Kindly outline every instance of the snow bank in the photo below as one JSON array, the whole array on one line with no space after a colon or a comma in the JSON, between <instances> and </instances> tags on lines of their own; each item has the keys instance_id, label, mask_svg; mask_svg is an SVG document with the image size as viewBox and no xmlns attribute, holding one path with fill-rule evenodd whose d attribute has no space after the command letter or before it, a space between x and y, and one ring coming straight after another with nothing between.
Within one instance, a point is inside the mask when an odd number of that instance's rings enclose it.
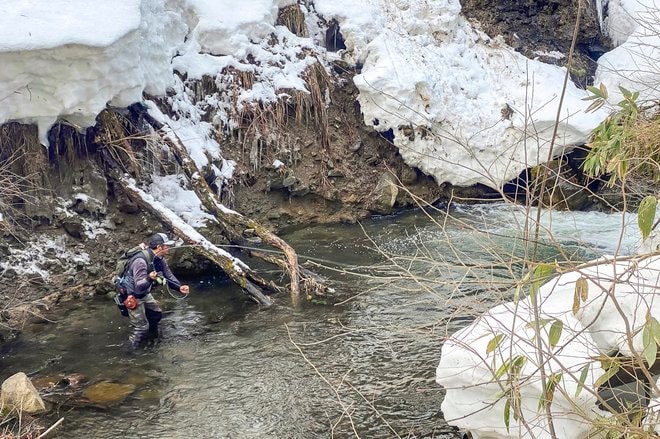
<instances>
[{"instance_id":1,"label":"snow bank","mask_svg":"<svg viewBox=\"0 0 660 439\"><path fill-rule=\"evenodd\" d=\"M153 95L164 95L168 87L178 86L174 70L195 78L217 75L223 67L232 66L242 70L254 70L262 83L249 90L238 101L278 99L277 89L306 89L300 73L316 59L302 54L302 50L313 47L312 40L299 38L274 24L280 7L296 3L290 0L257 0L235 7L235 2L202 0L119 0L115 2L85 2L81 0L55 0L44 4L19 0L9 0L0 5L0 100L0 124L13 119L38 124L41 141L47 145L47 131L57 119L63 119L82 129L94 124L96 115L108 105L123 107L142 100L143 92ZM271 45L268 41L272 33L278 37L278 44ZM184 102L192 100L177 95Z\"/></svg>"},{"instance_id":2,"label":"snow bank","mask_svg":"<svg viewBox=\"0 0 660 439\"><path fill-rule=\"evenodd\" d=\"M660 0L613 0L608 3L608 15L606 21L606 29L614 44L618 47L599 58L595 80L596 84L603 84L608 88L611 97L610 102L617 103L622 97L618 89L619 84L632 91L640 91L640 100L660 100L660 68L658 64L660 57Z\"/></svg>"},{"instance_id":3,"label":"snow bank","mask_svg":"<svg viewBox=\"0 0 660 439\"><path fill-rule=\"evenodd\" d=\"M630 36L634 34L640 25L647 26L652 26L657 25L658 17L660 13L660 2L657 0L609 0L607 3L607 12L604 21L605 31L611 39L614 45L618 46L625 42Z\"/></svg>"},{"instance_id":4,"label":"snow bank","mask_svg":"<svg viewBox=\"0 0 660 439\"><path fill-rule=\"evenodd\" d=\"M0 18L0 31L7 40L0 43L0 122L20 120L38 124L41 141L46 144L47 129L60 117L82 128L92 125L97 114L109 104L122 107L141 100L143 91L161 95L172 82L170 60L183 40L187 29L174 13L167 9L166 0L122 0L110 3L74 1L28 2L17 0L4 1Z\"/></svg>"},{"instance_id":5,"label":"snow bank","mask_svg":"<svg viewBox=\"0 0 660 439\"><path fill-rule=\"evenodd\" d=\"M271 0L252 0L248 2L242 2L238 8L235 0L219 0L215 1L203 0L187 0L188 11L197 23L193 27L192 38L198 42L203 53L209 53L219 55L233 53L237 48L249 46L251 42L267 38L272 31L278 12L278 5Z\"/></svg>"},{"instance_id":6,"label":"snow bank","mask_svg":"<svg viewBox=\"0 0 660 439\"><path fill-rule=\"evenodd\" d=\"M356 9L351 0L322 0L315 2L316 9L327 18L336 18L347 43L364 63L362 71L354 80L360 91L359 99L366 124L382 132L393 129L395 144L406 162L435 177L436 181L462 185L481 183L495 188L518 175L521 170L546 160L566 70L528 59L482 34L475 32L461 16L459 0L394 2L383 0L370 0ZM580 100L587 94L569 83L560 115L561 121L553 152L558 153L566 146L584 142L592 129L603 119L604 113L584 114L587 103Z\"/></svg>"},{"instance_id":7,"label":"snow bank","mask_svg":"<svg viewBox=\"0 0 660 439\"><path fill-rule=\"evenodd\" d=\"M592 425L583 421L603 414L596 408L596 397L584 389L575 397L582 370L586 367L585 387L593 389L595 381L604 373L599 362L590 360L598 355L619 351L624 355L632 355L627 334L632 334L632 347L639 355L643 351L642 330L648 313L654 316L660 315L660 298L656 292L660 281L660 255L625 260L601 259L572 272L555 277L540 288L538 295L541 305L542 339L544 350L553 352L552 358L543 365L548 377L561 374L560 382L551 405L558 437L569 439L584 437ZM535 319L530 301L528 297L517 304L511 302L496 307L448 339L442 349L442 356L436 372L436 381L445 387L447 393L441 409L449 423L471 431L476 438L550 437L544 414L538 412L538 403L542 390L534 339L533 323ZM530 428L530 433L511 416L509 432L504 423L504 407L506 399L496 398L501 389L493 375L503 362L519 355L526 360L519 376L523 416ZM588 297L575 315L572 311L573 299L579 278L588 279ZM563 329L555 346L548 344L550 329L555 321L562 323ZM499 333L504 337L493 351L487 354L489 344ZM611 286L616 279L616 287Z\"/></svg>"},{"instance_id":8,"label":"snow bank","mask_svg":"<svg viewBox=\"0 0 660 439\"><path fill-rule=\"evenodd\" d=\"M119 0L113 3L54 0L45 5L21 0L6 0L0 9L0 123L15 120L37 123L43 143L48 129L59 117L82 129L94 123L95 116L108 105L123 106L142 100L143 92L160 96L170 89L167 101L176 116L163 119L179 132L199 166L220 155L210 123L232 129L239 113L255 103L273 103L291 90L307 92L303 74L321 56L336 57L318 46L324 33L319 24L334 18L339 22L348 50L344 56L362 64L362 71L355 79L365 123L379 131L393 130L394 141L407 163L433 175L437 181L463 185L481 183L495 187L547 158L565 70L526 58L475 30L461 17L459 0L368 0L357 3L350 0L316 0L311 11L301 5L313 38L302 38L275 24L279 8L297 3L293 0L254 0L237 5L227 0ZM555 154L567 146L584 142L590 132L606 113L583 114L585 93L569 84L560 116L561 122L555 142ZM203 97L173 73L199 79L207 74L214 77L217 91ZM624 70L637 60L630 51L627 56L605 56L602 65ZM251 73L255 85L242 89L226 69ZM632 8L632 0L611 2L610 21L622 15L615 8ZM632 33L625 45L640 29L618 31L623 36ZM646 5L658 0L643 0Z\"/></svg>"}]
</instances>

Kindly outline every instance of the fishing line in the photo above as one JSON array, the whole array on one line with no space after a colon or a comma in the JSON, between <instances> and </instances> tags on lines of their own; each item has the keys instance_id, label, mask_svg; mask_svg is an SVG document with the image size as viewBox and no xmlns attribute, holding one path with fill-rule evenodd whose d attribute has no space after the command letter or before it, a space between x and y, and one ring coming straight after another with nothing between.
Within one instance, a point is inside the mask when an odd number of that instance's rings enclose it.
<instances>
[{"instance_id":1,"label":"fishing line","mask_svg":"<svg viewBox=\"0 0 660 439\"><path fill-rule=\"evenodd\" d=\"M163 276L162 272L159 272L156 281L159 285L164 287L164 288L171 297L179 301L184 300L190 295L186 294L179 293L178 296L173 293L169 286L170 282L180 288L182 284L178 284L169 280Z\"/></svg>"},{"instance_id":2,"label":"fishing line","mask_svg":"<svg viewBox=\"0 0 660 439\"><path fill-rule=\"evenodd\" d=\"M232 248L236 248L246 250L250 250L262 252L267 253L272 253L284 256L283 252L280 250L267 249L256 247L228 244L211 244L217 247ZM314 257L298 253L297 254L298 257L306 260L318 262L332 265L348 267L356 267L352 264L343 263L321 258ZM203 244L187 244L179 246L173 247L171 249L186 248L203 247Z\"/></svg>"}]
</instances>

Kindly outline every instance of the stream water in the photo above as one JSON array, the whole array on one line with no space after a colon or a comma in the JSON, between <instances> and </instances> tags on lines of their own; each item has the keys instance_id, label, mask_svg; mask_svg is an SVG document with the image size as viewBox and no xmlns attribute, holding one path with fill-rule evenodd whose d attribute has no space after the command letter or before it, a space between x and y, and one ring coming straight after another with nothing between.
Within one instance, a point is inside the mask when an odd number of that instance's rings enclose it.
<instances>
[{"instance_id":1,"label":"stream water","mask_svg":"<svg viewBox=\"0 0 660 439\"><path fill-rule=\"evenodd\" d=\"M109 408L70 408L63 404L52 418L65 417L61 438L315 438L338 437L387 438L394 437L455 438L458 434L444 422L440 408L443 392L433 381L443 339L494 303L498 295L508 295L506 282L515 272L521 254L518 227L525 220L520 209L502 204L455 206L449 214L415 212L372 220L361 225L314 226L284 236L302 255L330 268L316 268L331 279L338 293L331 300L342 304L308 303L294 310L287 297L279 295L273 308L261 310L220 277L189 280L192 293L187 300L176 300L165 294L155 293L165 311L162 342L128 357L120 347L128 335L127 320L120 317L112 301L104 298L90 299L49 318L54 321L30 325L0 356L0 380L20 370L40 376L51 374L82 373L93 382L105 380L136 385L136 389L122 404ZM617 250L623 216L598 213L554 213L544 216L544 244L551 234L560 244L539 246L540 256L553 260L562 252L578 260ZM638 238L632 226L623 237L622 253L629 252Z\"/></svg>"}]
</instances>

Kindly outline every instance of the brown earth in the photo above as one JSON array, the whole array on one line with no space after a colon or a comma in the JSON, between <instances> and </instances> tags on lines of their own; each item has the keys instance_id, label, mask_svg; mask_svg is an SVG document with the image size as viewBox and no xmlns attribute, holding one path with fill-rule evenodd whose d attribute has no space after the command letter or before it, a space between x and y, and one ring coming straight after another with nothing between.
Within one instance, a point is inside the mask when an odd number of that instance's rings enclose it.
<instances>
[{"instance_id":1,"label":"brown earth","mask_svg":"<svg viewBox=\"0 0 660 439\"><path fill-rule=\"evenodd\" d=\"M569 51L576 23L578 2L566 0L461 0L462 10L464 15L490 37L502 36L507 44L527 57L532 59L538 57L542 62L566 66ZM608 37L601 32L595 7L595 2L584 2L576 43L576 53L570 71L573 79L577 85L585 88L592 83L598 57L612 48ZM559 51L567 57L558 60L552 57L535 54L536 51L543 52Z\"/></svg>"}]
</instances>

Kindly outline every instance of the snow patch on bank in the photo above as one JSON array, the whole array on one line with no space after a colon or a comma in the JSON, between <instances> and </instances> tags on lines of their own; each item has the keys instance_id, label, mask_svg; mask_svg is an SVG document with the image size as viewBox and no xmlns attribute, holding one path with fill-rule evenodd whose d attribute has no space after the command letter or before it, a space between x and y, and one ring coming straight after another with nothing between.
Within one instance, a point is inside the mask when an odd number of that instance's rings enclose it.
<instances>
[{"instance_id":1,"label":"snow patch on bank","mask_svg":"<svg viewBox=\"0 0 660 439\"><path fill-rule=\"evenodd\" d=\"M560 381L551 406L558 437L569 439L583 437L593 426L584 420L606 415L597 408L595 395L585 389L576 396L582 370L586 367L585 388L594 389L596 381L604 372L599 362L591 359L617 351L626 356L641 355L644 349L642 332L647 315L660 316L660 299L656 290L660 282L660 255L623 260L604 258L554 278L540 287L538 294L540 308L541 336L544 351L554 353L543 365L548 378L560 374ZM508 430L503 420L506 398L497 398L500 387L493 374L505 361L519 356L525 360L519 377L523 417L533 437L545 438L550 436L545 413L538 411L538 400L543 391L533 328L536 320L531 300L527 297L517 303L511 302L495 307L467 327L452 335L443 346L441 359L436 372L436 381L445 387L447 393L441 408L449 423L471 431L478 438L512 438L525 436L526 428L511 416ZM579 279L586 279L588 298L582 301L577 312L573 313L573 300ZM553 322L561 322L563 330L556 344L549 346L550 333ZM504 339L493 349L487 348L498 335Z\"/></svg>"},{"instance_id":2,"label":"snow patch on bank","mask_svg":"<svg viewBox=\"0 0 660 439\"><path fill-rule=\"evenodd\" d=\"M559 113L560 123L552 154L558 154L567 146L582 143L605 116L605 112L586 114L585 92L569 82L561 110L558 114L560 94L565 75L565 69L528 59L500 43L474 30L460 14L460 3L456 0L437 2L391 2L383 0L370 0L357 10L349 0L315 1L317 10L327 18L337 18L348 45L364 63L362 73L353 79L360 91L359 99L366 124L381 132L393 130L395 144L406 162L435 177L436 181L462 185L482 183L495 188L517 176L521 170L545 161L550 147L555 119Z\"/></svg>"},{"instance_id":3,"label":"snow patch on bank","mask_svg":"<svg viewBox=\"0 0 660 439\"><path fill-rule=\"evenodd\" d=\"M58 270L52 270L52 267L60 265L62 261L66 261L74 266L82 267L90 262L90 255L76 247L72 248L67 245L67 239L64 235L52 238L42 235L27 243L25 248L20 249L9 247L9 254L4 260L0 261L0 275L5 275L9 271L20 276L24 276L37 275L47 282L50 278L50 273ZM76 268L70 268L62 274L72 274Z\"/></svg>"},{"instance_id":4,"label":"snow patch on bank","mask_svg":"<svg viewBox=\"0 0 660 439\"><path fill-rule=\"evenodd\" d=\"M617 86L621 85L631 91L640 91L640 101L660 100L660 0L613 0L608 2L608 16L606 22L606 29L613 42L617 47L611 51L604 54L599 60L594 83L606 85L610 95L610 102L617 103L623 98Z\"/></svg>"},{"instance_id":5,"label":"snow patch on bank","mask_svg":"<svg viewBox=\"0 0 660 439\"><path fill-rule=\"evenodd\" d=\"M185 189L185 177L180 175L168 175L170 176L155 177L149 189L149 193L156 199L160 201L165 207L177 213L189 226L196 227L201 227L205 225L206 221L214 221L215 218L202 210L200 200L192 190Z\"/></svg>"}]
</instances>

